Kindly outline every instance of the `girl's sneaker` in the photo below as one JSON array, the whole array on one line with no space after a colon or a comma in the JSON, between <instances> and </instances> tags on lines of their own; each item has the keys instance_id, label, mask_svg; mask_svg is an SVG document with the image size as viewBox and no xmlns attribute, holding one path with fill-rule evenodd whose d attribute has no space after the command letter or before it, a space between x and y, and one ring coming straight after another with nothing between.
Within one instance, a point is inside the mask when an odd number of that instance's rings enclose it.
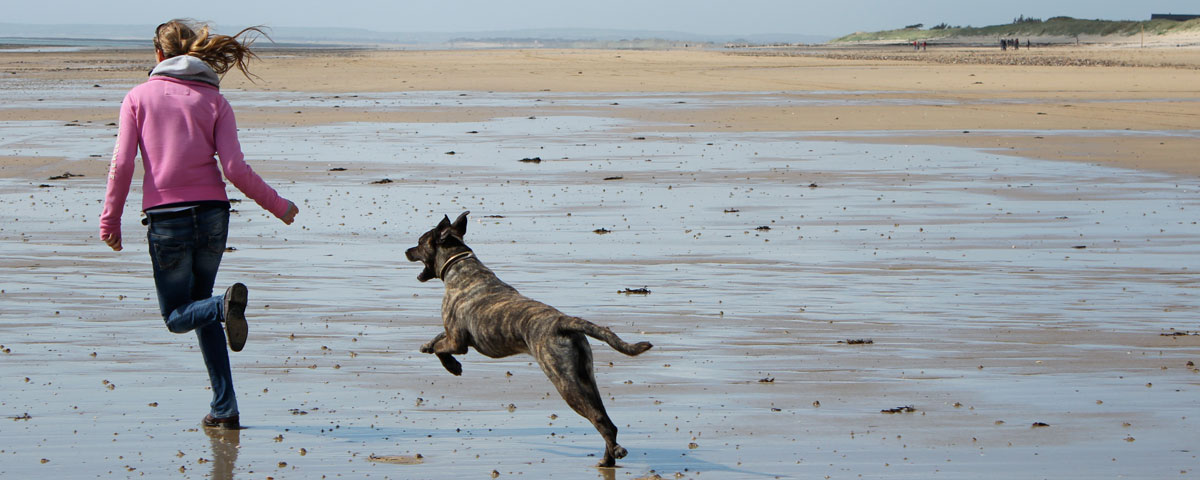
<instances>
[{"instance_id":1,"label":"girl's sneaker","mask_svg":"<svg viewBox=\"0 0 1200 480\"><path fill-rule=\"evenodd\" d=\"M202 425L207 428L220 428L230 430L235 430L240 429L239 415L235 415L231 417L223 418L215 418L212 414L208 414L202 421Z\"/></svg>"},{"instance_id":2,"label":"girl's sneaker","mask_svg":"<svg viewBox=\"0 0 1200 480\"><path fill-rule=\"evenodd\" d=\"M247 287L241 283L235 283L226 290L223 303L223 312L226 334L230 350L237 352L242 350L247 340L248 328L245 316L245 310L247 305L248 295Z\"/></svg>"}]
</instances>

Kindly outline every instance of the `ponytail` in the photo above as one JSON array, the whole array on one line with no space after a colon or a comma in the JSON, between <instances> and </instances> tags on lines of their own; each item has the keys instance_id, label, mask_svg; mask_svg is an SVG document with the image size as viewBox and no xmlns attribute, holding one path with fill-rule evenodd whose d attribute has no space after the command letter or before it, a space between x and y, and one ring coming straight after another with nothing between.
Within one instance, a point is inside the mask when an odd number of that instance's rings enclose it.
<instances>
[{"instance_id":1,"label":"ponytail","mask_svg":"<svg viewBox=\"0 0 1200 480\"><path fill-rule=\"evenodd\" d=\"M181 55L188 55L199 58L212 68L218 74L223 75L231 69L235 67L249 79L253 80L253 75L248 72L248 61L258 57L249 49L259 35L271 39L259 26L245 28L233 36L210 34L208 24L198 23L190 26L188 20L175 19L162 24L157 27L153 43L156 49L163 53L164 58L170 58Z\"/></svg>"}]
</instances>

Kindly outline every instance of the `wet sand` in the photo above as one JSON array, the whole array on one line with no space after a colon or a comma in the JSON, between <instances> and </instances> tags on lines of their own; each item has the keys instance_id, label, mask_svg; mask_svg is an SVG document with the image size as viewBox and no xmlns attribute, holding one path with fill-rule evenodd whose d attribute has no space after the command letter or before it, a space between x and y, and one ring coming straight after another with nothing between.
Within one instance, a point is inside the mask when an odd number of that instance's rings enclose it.
<instances>
[{"instance_id":1,"label":"wet sand","mask_svg":"<svg viewBox=\"0 0 1200 480\"><path fill-rule=\"evenodd\" d=\"M1095 130L1195 131L1200 125L1196 112L1200 74L1200 48L1119 46L1053 47L1001 52L986 48L948 48L917 52L895 47L812 49L788 57L773 51L605 51L581 50L455 51L267 51L254 69L260 77L254 82L229 74L225 88L321 96L330 100L300 113L288 107L273 107L268 99L254 108L239 107L241 122L294 125L354 121L410 122L479 120L501 116L527 116L560 110L551 103L456 108L455 99L398 109L346 108L335 102L346 94L441 91L486 94L490 92L611 93L727 93L731 99L699 109L680 103L644 108L612 102L593 105L587 114L668 123L674 127L712 131L801 131L806 132L919 131L922 143L988 148L989 142L963 138L961 132L988 130L994 134L1052 130L1069 139L1069 148L1048 147L1035 135L1005 135L1003 146L1018 155L1046 159L1081 159L1130 167L1197 175L1200 167L1179 154L1200 148L1194 135L1161 142L1127 141L1133 147L1123 150L1089 140ZM0 110L0 120L108 121L124 90L142 80L153 64L139 51L111 53L9 53L0 58L0 65L10 81L33 80L54 89L117 88L106 99L109 109L44 108L37 98ZM1004 64L1014 58L1083 59L1094 63L1124 65L1107 67ZM773 94L748 103L746 94Z\"/></svg>"},{"instance_id":2,"label":"wet sand","mask_svg":"<svg viewBox=\"0 0 1200 480\"><path fill-rule=\"evenodd\" d=\"M119 99L150 65L134 56L108 60L95 54L2 55L6 104L0 108L0 345L4 389L0 473L6 476L358 477L687 478L926 478L940 474L955 478L1185 478L1195 473L1200 347L1196 163L1196 69L1150 67L1013 67L727 55L711 52L349 52L265 55L257 86L229 77L225 91L239 114L243 145L254 167L303 210L288 228L248 201L237 205L219 285L241 280L251 286L251 342L233 361L245 430L217 435L197 428L211 394L193 338L160 327L134 193L125 214L126 251L112 254L96 238L95 227ZM472 210L467 239L483 261L522 292L657 347L633 359L594 343L597 378L628 455L615 470L592 469L603 443L590 425L567 408L529 357L464 357L464 377L453 377L416 348L439 331L440 282L419 283L403 251L438 218ZM617 293L645 286L648 296Z\"/></svg>"}]
</instances>

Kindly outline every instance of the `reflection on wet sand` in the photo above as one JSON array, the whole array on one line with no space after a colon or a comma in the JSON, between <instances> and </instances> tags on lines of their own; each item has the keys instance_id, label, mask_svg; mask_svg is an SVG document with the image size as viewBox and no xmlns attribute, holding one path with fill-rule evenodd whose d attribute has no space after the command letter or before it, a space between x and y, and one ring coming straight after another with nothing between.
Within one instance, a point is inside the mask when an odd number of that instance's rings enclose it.
<instances>
[{"instance_id":1,"label":"reflection on wet sand","mask_svg":"<svg viewBox=\"0 0 1200 480\"><path fill-rule=\"evenodd\" d=\"M240 430L236 429L231 430L218 428L201 428L210 439L212 454L212 469L210 478L216 480L232 479L240 447Z\"/></svg>"},{"instance_id":2,"label":"reflection on wet sand","mask_svg":"<svg viewBox=\"0 0 1200 480\"><path fill-rule=\"evenodd\" d=\"M660 132L657 126L551 112L470 123L348 123L291 127L249 126L243 147L264 176L295 180L280 187L304 201L300 230L285 230L251 203L241 203L222 278L255 284L253 344L234 361L243 410L254 414L243 453L238 431L205 431L212 441L212 478L231 478L236 465L261 477L432 478L447 476L652 478L977 477L1001 470L1008 476L1170 478L1192 473L1196 453L1177 445L1196 431L1197 286L1194 259L1200 257L1196 177L1033 160L964 148L821 141L790 132ZM35 159L25 170L0 170L0 279L0 380L8 422L0 438L0 478L73 478L83 472L172 470L207 448L186 419L156 406L205 393L175 375L192 345L160 328L153 292L144 246L113 256L94 237L95 202L103 195L106 161L96 145L111 146L112 126L25 121L0 124L0 153ZM470 229L479 253L526 295L663 346L643 359L596 348L595 373L630 451L619 468L593 472L595 431L567 408L529 358L473 359L462 377L451 376L416 348L440 328L442 284L416 282L417 268L397 256L436 218L466 210L480 212ZM886 416L880 409L912 404L916 411ZM1148 143L1176 141L1142 131Z\"/></svg>"}]
</instances>

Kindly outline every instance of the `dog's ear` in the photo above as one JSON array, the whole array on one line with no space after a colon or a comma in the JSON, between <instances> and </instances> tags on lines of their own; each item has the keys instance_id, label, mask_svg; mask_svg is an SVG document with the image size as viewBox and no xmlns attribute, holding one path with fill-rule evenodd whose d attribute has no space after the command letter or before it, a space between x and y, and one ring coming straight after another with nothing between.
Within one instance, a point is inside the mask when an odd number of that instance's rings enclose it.
<instances>
[{"instance_id":1,"label":"dog's ear","mask_svg":"<svg viewBox=\"0 0 1200 480\"><path fill-rule=\"evenodd\" d=\"M435 228L436 231L434 245L440 245L445 242L452 230L452 225L448 217L444 215L443 219L439 223Z\"/></svg>"},{"instance_id":2,"label":"dog's ear","mask_svg":"<svg viewBox=\"0 0 1200 480\"><path fill-rule=\"evenodd\" d=\"M470 211L463 211L455 220L452 225L452 226L460 238L465 238L466 231L467 225L467 217Z\"/></svg>"}]
</instances>

